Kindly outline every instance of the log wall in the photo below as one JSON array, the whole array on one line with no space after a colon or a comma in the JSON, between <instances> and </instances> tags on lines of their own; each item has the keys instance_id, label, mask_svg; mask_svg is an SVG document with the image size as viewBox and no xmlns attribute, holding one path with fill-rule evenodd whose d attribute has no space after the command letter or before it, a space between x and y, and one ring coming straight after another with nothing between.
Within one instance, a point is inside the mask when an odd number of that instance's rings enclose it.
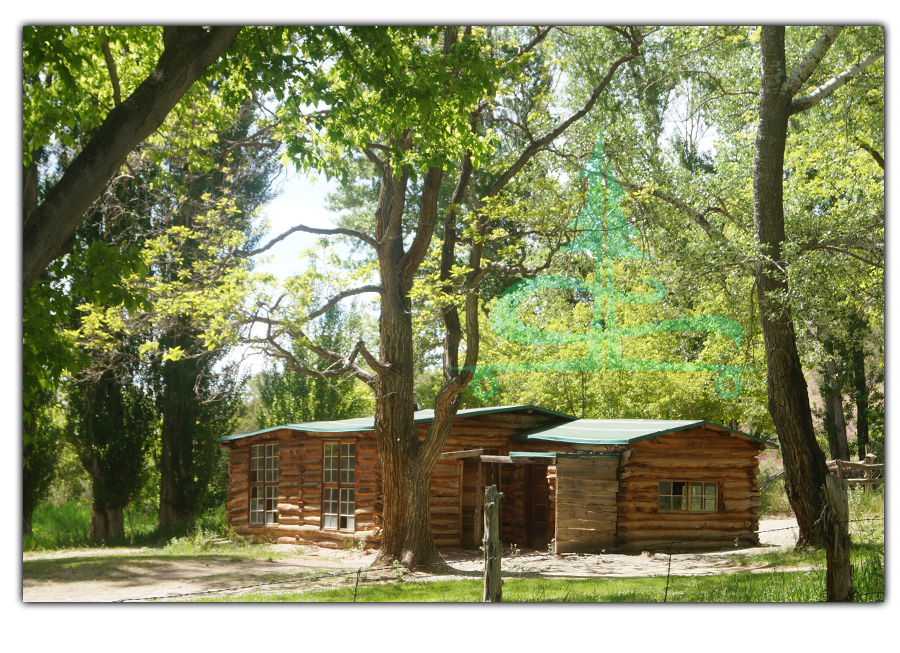
<instances>
[{"instance_id":1,"label":"log wall","mask_svg":"<svg viewBox=\"0 0 900 653\"><path fill-rule=\"evenodd\" d=\"M229 450L229 484L226 503L229 524L237 534L255 540L269 539L280 543L311 544L328 547L341 547L346 540L365 538L367 542L377 544L380 540L383 509L381 489L381 473L374 432L335 433L305 432L284 429L252 436L236 441L225 442L220 445ZM356 441L355 498L355 531L321 530L323 445L326 440ZM249 461L250 446L265 442L277 442L279 446L279 523L275 525L249 525Z\"/></svg>"},{"instance_id":2,"label":"log wall","mask_svg":"<svg viewBox=\"0 0 900 653\"><path fill-rule=\"evenodd\" d=\"M736 537L741 545L759 545L758 535L748 533L758 530L759 519L758 454L765 446L739 436L704 428L664 435L635 443L622 455L618 469L619 489L617 505L617 546L631 548L635 552L646 550L668 551L670 540L675 540L674 550L712 549L733 546ZM713 512L690 511L660 512L658 505L658 482L671 480L714 482L718 484L717 510Z\"/></svg>"}]
</instances>

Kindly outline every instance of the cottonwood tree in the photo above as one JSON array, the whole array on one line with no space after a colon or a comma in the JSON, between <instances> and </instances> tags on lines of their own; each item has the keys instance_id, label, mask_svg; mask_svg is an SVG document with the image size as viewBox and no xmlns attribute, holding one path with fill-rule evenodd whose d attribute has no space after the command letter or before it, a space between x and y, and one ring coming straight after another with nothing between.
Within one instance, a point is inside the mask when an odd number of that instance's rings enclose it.
<instances>
[{"instance_id":1,"label":"cottonwood tree","mask_svg":"<svg viewBox=\"0 0 900 653\"><path fill-rule=\"evenodd\" d=\"M789 117L814 107L883 56L883 50L873 52L805 94L801 94L842 31L841 27L828 27L789 74L785 52L785 27L763 25L760 38L762 62L759 117L755 147L753 175L754 232L763 256L756 265L757 296L766 351L770 411L778 434L785 465L788 498L801 526L798 544L819 540L820 530L814 526L824 506L823 488L827 471L822 450L817 446L811 418L807 388L797 348L790 307L783 299L790 291L783 270L785 264L781 249L785 240L784 198L783 193L784 159Z\"/></svg>"},{"instance_id":2,"label":"cottonwood tree","mask_svg":"<svg viewBox=\"0 0 900 653\"><path fill-rule=\"evenodd\" d=\"M234 40L242 27L227 26L210 28L173 26L159 29L131 28L117 32L113 42L123 49L114 53L110 47L110 30L85 27L25 27L23 36L25 151L24 195L33 199L26 211L23 229L23 291L27 291L50 262L70 251L75 231L87 211L122 165L131 151L162 124L169 113L213 62L219 58ZM37 171L35 156L55 132L62 133L75 119L76 107L83 110L81 130L93 135L44 197L37 201ZM161 41L163 48L152 70L146 70L148 61L152 61ZM110 79L91 87L104 67ZM126 67L130 75L120 75L120 70ZM102 55L105 65L101 67L98 60ZM122 86L128 94L123 101Z\"/></svg>"},{"instance_id":3,"label":"cottonwood tree","mask_svg":"<svg viewBox=\"0 0 900 653\"><path fill-rule=\"evenodd\" d=\"M846 133L834 134L826 150L815 154L807 147L791 147L786 163L787 144L798 145L796 136L807 112L821 111L835 92L883 57L883 33L863 40L864 27L847 35L848 49L832 48L842 30L830 26L810 48L809 28L795 28L790 53L798 62L789 73L784 27L764 26L758 31L734 28L714 28L689 44L695 53L704 52L703 59L687 57L679 74L706 81L703 97L690 108L703 114L719 130L713 176L681 162L682 174L652 177L653 165L634 166L619 173L622 185L630 190L644 216L665 232L675 234L685 215L706 237L685 245L694 250L690 259L703 262L703 268L729 279L739 274L751 279L765 348L768 405L784 458L789 500L801 526L799 545L818 543L821 530L815 525L823 507L824 455L817 445L795 331L792 298L797 296L795 274L815 279L816 271L810 252L827 252L836 257L869 257L878 250L879 213L837 210L840 206L824 205L811 189L833 191L836 171L828 170L804 191L799 184L804 178L815 179L836 155L835 146L849 147L848 160L863 147ZM659 203L667 204L683 217L660 219ZM814 283L805 284L804 303L814 300ZM876 197L884 191L875 180L867 197ZM864 178L866 189L871 171L853 179L851 186ZM840 201L859 204L849 193ZM756 127L743 117L756 115ZM761 60L761 75L751 72ZM872 133L861 132L868 145ZM646 156L640 164L653 163ZM853 165L862 165L858 155Z\"/></svg>"},{"instance_id":4,"label":"cottonwood tree","mask_svg":"<svg viewBox=\"0 0 900 653\"><path fill-rule=\"evenodd\" d=\"M375 428L381 465L384 498L382 537L376 564L397 560L408 566L442 561L432 539L428 499L431 473L449 433L464 388L470 383L479 353L479 290L495 274L531 275L548 265L553 251L566 242L561 229L574 215L537 220L520 204L507 212L503 194L575 123L589 112L624 63L640 55L641 30L613 27L596 30L609 55L582 107L563 117L555 116L546 95L530 113L520 116L502 110L502 97L514 93L523 61L546 42L552 29L510 30L504 35L477 28L323 28L294 46L308 60L329 62L328 67L297 66L288 86L274 91L283 101L278 113L289 156L301 167L346 173L348 154L363 153L378 173L378 197L368 230L347 228L321 229L298 225L275 241L295 231L353 238L372 252L373 267L344 276L345 286L335 285L334 295L320 300L311 294L322 275L289 280L280 299L258 298L253 322L265 332L250 338L261 346L283 351L282 338L289 337L332 366L324 372L295 359L291 369L324 379L350 373L372 387L376 401ZM442 323L442 382L434 400L435 417L421 441L414 424L413 291L419 281L417 296L434 303ZM311 341L303 325L343 299L365 293L374 293L380 301L377 352L360 339L349 352L332 351ZM501 120L519 135L496 146L497 133L488 123ZM482 167L490 180L473 193L473 173ZM519 223L519 234L494 229L503 213L507 227ZM441 203L441 184L452 174L451 195ZM551 254L535 261L530 254L545 247ZM422 285L423 270L429 270L430 283ZM263 253L269 245L246 253ZM522 36L521 45L509 41Z\"/></svg>"}]
</instances>

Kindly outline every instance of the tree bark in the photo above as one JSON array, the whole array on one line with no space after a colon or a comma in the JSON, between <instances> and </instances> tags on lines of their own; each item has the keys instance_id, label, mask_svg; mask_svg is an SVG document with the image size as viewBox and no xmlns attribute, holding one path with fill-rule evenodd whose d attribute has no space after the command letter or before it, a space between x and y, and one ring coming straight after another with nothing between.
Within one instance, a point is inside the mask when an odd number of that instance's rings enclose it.
<instances>
[{"instance_id":1,"label":"tree bark","mask_svg":"<svg viewBox=\"0 0 900 653\"><path fill-rule=\"evenodd\" d=\"M28 215L23 228L22 241L23 295L50 262L70 251L73 244L75 231L87 210L103 191L109 180L122 165L131 151L162 124L170 111L213 62L217 60L233 41L242 27L197 27L166 27L164 33L165 48L155 69L124 102L114 108L40 205Z\"/></svg>"},{"instance_id":2,"label":"tree bark","mask_svg":"<svg viewBox=\"0 0 900 653\"><path fill-rule=\"evenodd\" d=\"M436 444L427 438L420 443L414 420L414 378L412 309L409 295L413 275L400 273L404 267L404 250L401 224L408 179L406 173L396 177L390 165L385 164L376 214L376 237L380 242L378 253L382 292L379 328L380 341L377 379L373 383L376 397L375 427L383 480L383 529L381 545L374 566L382 566L397 561L407 567L435 563L435 571L443 560L433 542L430 518L430 480L434 462L427 452ZM429 174L423 194L423 211L436 211L437 193L429 193L429 184L440 185L441 173Z\"/></svg>"},{"instance_id":3,"label":"tree bark","mask_svg":"<svg viewBox=\"0 0 900 653\"><path fill-rule=\"evenodd\" d=\"M92 506L90 537L94 542L118 542L124 540L124 506L108 506L101 502L93 501Z\"/></svg>"},{"instance_id":4,"label":"tree bark","mask_svg":"<svg viewBox=\"0 0 900 653\"><path fill-rule=\"evenodd\" d=\"M798 546L816 544L821 536L821 528L815 524L825 503L822 491L827 473L824 455L816 441L808 397L808 390L798 352L790 308L781 298L788 296L788 284L783 271L786 265L781 256L781 248L785 237L783 199L784 154L786 145L788 120L792 97L786 86L784 26L763 26L761 35L762 57L762 73L758 127L755 145L753 179L754 231L764 258L758 263L756 274L758 299L766 355L768 403L781 447L784 464L788 499L800 526Z\"/></svg>"},{"instance_id":5,"label":"tree bark","mask_svg":"<svg viewBox=\"0 0 900 653\"><path fill-rule=\"evenodd\" d=\"M865 354L861 341L866 326L865 319L858 318L851 328L850 358L853 372L854 395L856 407L857 442L857 452L859 460L864 460L866 446L869 444L869 427L868 423L869 397L865 366Z\"/></svg>"},{"instance_id":6,"label":"tree bark","mask_svg":"<svg viewBox=\"0 0 900 653\"><path fill-rule=\"evenodd\" d=\"M824 380L822 392L826 407L825 426L829 441L829 452L832 459L849 460L849 451L848 447L846 423L843 412L842 386L838 375L833 344L830 339L826 339L824 346L827 358L823 365L823 376Z\"/></svg>"},{"instance_id":7,"label":"tree bark","mask_svg":"<svg viewBox=\"0 0 900 653\"><path fill-rule=\"evenodd\" d=\"M196 418L190 407L194 399L194 386L199 372L196 359L188 358L183 360L164 362L162 371L163 383L160 465L160 484L158 528L170 530L191 525L196 515L196 489L194 485L193 442L194 425L190 422ZM192 344L187 334L176 335L168 334L172 346L179 346L186 350Z\"/></svg>"}]
</instances>

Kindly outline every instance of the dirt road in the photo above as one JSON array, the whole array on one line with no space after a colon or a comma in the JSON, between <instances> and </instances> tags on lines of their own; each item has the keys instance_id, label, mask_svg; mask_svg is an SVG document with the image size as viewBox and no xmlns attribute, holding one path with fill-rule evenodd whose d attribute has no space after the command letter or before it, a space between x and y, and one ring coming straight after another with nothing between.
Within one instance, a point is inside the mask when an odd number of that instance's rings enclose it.
<instances>
[{"instance_id":1,"label":"dirt road","mask_svg":"<svg viewBox=\"0 0 900 653\"><path fill-rule=\"evenodd\" d=\"M286 545L267 545L271 558L246 558L213 552L201 557L173 557L152 549L93 549L23 554L23 601L28 602L99 602L169 597L176 601L190 598L174 596L257 585L252 591L279 591L327 587L343 581L327 578L290 582L299 576L327 576L344 571L352 572L369 567L375 558L374 552L361 552ZM532 551L520 551L520 557L505 557L503 565L508 572L557 577L638 577L665 574L670 562L667 554L619 555L615 554L550 556ZM676 554L671 557L671 573L678 575L709 575L753 569L740 563L735 554L746 555L761 549L741 549L709 553ZM761 543L768 547L793 546L796 540L795 518L760 520ZM484 566L476 551L447 549L442 551L447 562L454 568L473 575L480 573ZM390 572L384 572L385 578L391 578Z\"/></svg>"}]
</instances>

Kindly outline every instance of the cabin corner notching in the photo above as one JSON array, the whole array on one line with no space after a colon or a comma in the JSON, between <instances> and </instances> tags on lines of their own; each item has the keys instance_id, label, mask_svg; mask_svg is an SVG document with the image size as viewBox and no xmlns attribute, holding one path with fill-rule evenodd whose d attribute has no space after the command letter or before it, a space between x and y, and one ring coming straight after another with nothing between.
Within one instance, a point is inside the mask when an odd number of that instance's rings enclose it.
<instances>
[{"instance_id":1,"label":"cabin corner notching","mask_svg":"<svg viewBox=\"0 0 900 653\"><path fill-rule=\"evenodd\" d=\"M671 540L678 541L677 549L690 549L757 544L759 500L757 454L769 444L755 437L700 420L582 420L529 405L459 410L442 455L432 473L430 504L435 545L477 548L483 537L482 500L485 485L497 485L503 494L501 506L501 541L544 550L554 539L557 552L584 552L623 547L641 550L668 548ZM380 467L372 418L286 425L219 439L220 447L229 450L228 522L238 535L290 543L341 547L349 540L380 541L383 511ZM415 421L423 437L434 413L418 410Z\"/></svg>"}]
</instances>

